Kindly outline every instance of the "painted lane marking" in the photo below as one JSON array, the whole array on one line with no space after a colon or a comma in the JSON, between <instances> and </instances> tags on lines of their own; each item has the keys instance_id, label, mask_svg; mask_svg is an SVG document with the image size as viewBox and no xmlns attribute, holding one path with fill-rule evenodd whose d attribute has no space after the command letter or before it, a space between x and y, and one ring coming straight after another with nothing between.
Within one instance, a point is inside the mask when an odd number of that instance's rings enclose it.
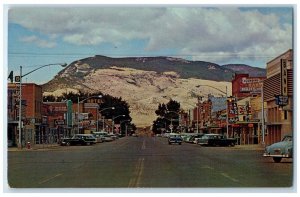
<instances>
[{"instance_id":1,"label":"painted lane marking","mask_svg":"<svg viewBox=\"0 0 300 197\"><path fill-rule=\"evenodd\" d=\"M38 183L38 184L42 184L47 182L53 179L62 175L63 174L58 174L54 176L44 180Z\"/></svg>"},{"instance_id":2,"label":"painted lane marking","mask_svg":"<svg viewBox=\"0 0 300 197\"><path fill-rule=\"evenodd\" d=\"M240 181L232 177L225 173L221 173L221 175L225 177L234 182L238 182Z\"/></svg>"},{"instance_id":3,"label":"painted lane marking","mask_svg":"<svg viewBox=\"0 0 300 197\"><path fill-rule=\"evenodd\" d=\"M130 180L128 186L129 187L139 187L140 185L140 180L143 172L144 166L144 158L139 158L136 165L135 170L133 174L133 176Z\"/></svg>"},{"instance_id":4,"label":"painted lane marking","mask_svg":"<svg viewBox=\"0 0 300 197\"><path fill-rule=\"evenodd\" d=\"M146 149L146 145L145 140L144 138L142 146L142 150Z\"/></svg>"},{"instance_id":5,"label":"painted lane marking","mask_svg":"<svg viewBox=\"0 0 300 197\"><path fill-rule=\"evenodd\" d=\"M208 169L213 170L215 169L209 166L205 165L200 168L204 169Z\"/></svg>"}]
</instances>

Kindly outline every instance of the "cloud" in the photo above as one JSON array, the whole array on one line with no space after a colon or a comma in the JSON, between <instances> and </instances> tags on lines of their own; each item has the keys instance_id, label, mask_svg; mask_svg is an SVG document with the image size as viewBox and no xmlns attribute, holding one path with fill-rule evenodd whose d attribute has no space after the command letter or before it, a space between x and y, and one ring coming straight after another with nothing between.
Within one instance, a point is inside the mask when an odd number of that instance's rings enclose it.
<instances>
[{"instance_id":1,"label":"cloud","mask_svg":"<svg viewBox=\"0 0 300 197\"><path fill-rule=\"evenodd\" d=\"M226 61L235 58L242 58L252 59L272 56L273 57L283 52L292 47L292 22L287 21L288 16L286 12L262 12L256 9L248 9L244 10L232 7L211 8L195 7L128 7L57 7L53 8L45 7L35 7L31 8L27 7L17 7L9 10L9 22L19 24L33 31L37 31L47 35L57 35L61 37L63 41L76 45L100 45L104 43L109 43L113 44L125 42L138 39L147 41L144 47L145 53L148 51L158 51L164 49L174 49L180 53L175 55L180 56L193 56L196 60L198 56L203 61L203 56L212 57L220 61ZM34 39L36 44L42 44L42 40ZM47 43L54 47L54 43ZM45 40L43 45L48 46ZM292 17L292 8L290 14Z\"/></svg>"},{"instance_id":2,"label":"cloud","mask_svg":"<svg viewBox=\"0 0 300 197\"><path fill-rule=\"evenodd\" d=\"M56 45L56 43L54 42L41 39L36 36L28 36L20 38L20 40L21 42L32 43L36 44L38 47L45 48L54 48Z\"/></svg>"}]
</instances>

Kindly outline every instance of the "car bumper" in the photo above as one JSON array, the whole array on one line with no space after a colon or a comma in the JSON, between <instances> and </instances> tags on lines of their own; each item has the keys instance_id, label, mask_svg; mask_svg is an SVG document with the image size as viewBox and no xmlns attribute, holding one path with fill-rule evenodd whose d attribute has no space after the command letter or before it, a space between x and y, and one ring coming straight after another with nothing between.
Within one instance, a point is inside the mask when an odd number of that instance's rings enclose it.
<instances>
[{"instance_id":1,"label":"car bumper","mask_svg":"<svg viewBox=\"0 0 300 197\"><path fill-rule=\"evenodd\" d=\"M293 157L289 154L274 154L264 153L263 156L266 157L279 157L286 158L290 158Z\"/></svg>"},{"instance_id":2,"label":"car bumper","mask_svg":"<svg viewBox=\"0 0 300 197\"><path fill-rule=\"evenodd\" d=\"M201 145L208 145L210 143L206 142L199 142L196 144Z\"/></svg>"},{"instance_id":3,"label":"car bumper","mask_svg":"<svg viewBox=\"0 0 300 197\"><path fill-rule=\"evenodd\" d=\"M182 141L177 140L179 141L174 140L170 140L172 141L169 141L169 143L182 143Z\"/></svg>"}]
</instances>

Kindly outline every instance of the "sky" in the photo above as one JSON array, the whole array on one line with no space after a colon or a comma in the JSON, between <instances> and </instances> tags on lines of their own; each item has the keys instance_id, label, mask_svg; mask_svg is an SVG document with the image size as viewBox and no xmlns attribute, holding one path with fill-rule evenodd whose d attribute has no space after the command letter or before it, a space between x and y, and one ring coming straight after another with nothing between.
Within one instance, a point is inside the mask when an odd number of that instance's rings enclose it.
<instances>
[{"instance_id":1,"label":"sky","mask_svg":"<svg viewBox=\"0 0 300 197\"><path fill-rule=\"evenodd\" d=\"M251 66L265 68L266 63L289 49L293 48L293 28L294 8L290 5L264 6L206 5L110 5L43 5L37 6L27 5L21 6L7 6L7 72L14 71L14 75L18 75L21 65L24 74L40 66L55 63L65 63L69 64L76 60L97 55L113 57L170 56L192 60L208 61L222 65L234 63L239 64L246 64ZM56 65L43 68L25 77L24 82L33 82L39 84L45 83L53 78L62 68Z\"/></svg>"}]
</instances>

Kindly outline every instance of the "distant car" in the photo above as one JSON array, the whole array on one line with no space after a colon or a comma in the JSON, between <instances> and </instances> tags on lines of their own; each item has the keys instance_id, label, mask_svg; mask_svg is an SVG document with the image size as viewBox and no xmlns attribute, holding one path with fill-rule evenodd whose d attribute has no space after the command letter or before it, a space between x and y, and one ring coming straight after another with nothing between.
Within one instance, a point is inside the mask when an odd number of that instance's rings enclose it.
<instances>
[{"instance_id":1,"label":"distant car","mask_svg":"<svg viewBox=\"0 0 300 197\"><path fill-rule=\"evenodd\" d=\"M111 135L107 135L109 134L103 136L103 141L105 142L109 142L114 141L114 140Z\"/></svg>"},{"instance_id":2,"label":"distant car","mask_svg":"<svg viewBox=\"0 0 300 197\"><path fill-rule=\"evenodd\" d=\"M102 136L96 133L93 133L93 135L96 139L97 144L98 143L102 143L104 141Z\"/></svg>"},{"instance_id":3,"label":"distant car","mask_svg":"<svg viewBox=\"0 0 300 197\"><path fill-rule=\"evenodd\" d=\"M212 146L235 146L236 142L236 139L234 138L227 138L224 136L220 134L205 134L200 138L199 138L197 143L201 145Z\"/></svg>"},{"instance_id":4,"label":"distant car","mask_svg":"<svg viewBox=\"0 0 300 197\"><path fill-rule=\"evenodd\" d=\"M138 136L135 132L134 134L133 132L132 137L138 137Z\"/></svg>"},{"instance_id":5,"label":"distant car","mask_svg":"<svg viewBox=\"0 0 300 197\"><path fill-rule=\"evenodd\" d=\"M65 146L76 145L91 145L96 143L96 138L91 134L75 134L73 137L69 138L63 138L61 141L61 145L67 145Z\"/></svg>"},{"instance_id":6,"label":"distant car","mask_svg":"<svg viewBox=\"0 0 300 197\"><path fill-rule=\"evenodd\" d=\"M293 140L291 135L287 135L281 140L283 141L278 142L266 147L263 156L266 157L273 157L274 162L278 163L279 162L283 159L281 158L292 158L293 154Z\"/></svg>"},{"instance_id":7,"label":"distant car","mask_svg":"<svg viewBox=\"0 0 300 197\"><path fill-rule=\"evenodd\" d=\"M107 135L109 136L114 140L119 139L119 137L115 134L114 134L111 133Z\"/></svg>"},{"instance_id":8,"label":"distant car","mask_svg":"<svg viewBox=\"0 0 300 197\"><path fill-rule=\"evenodd\" d=\"M168 144L170 145L176 143L180 145L181 145L181 144L183 141L182 137L178 134L175 134L171 133L168 138Z\"/></svg>"},{"instance_id":9,"label":"distant car","mask_svg":"<svg viewBox=\"0 0 300 197\"><path fill-rule=\"evenodd\" d=\"M202 133L198 133L200 134L197 134L191 137L193 138L190 139L191 143L198 144L199 140L205 135Z\"/></svg>"}]
</instances>

